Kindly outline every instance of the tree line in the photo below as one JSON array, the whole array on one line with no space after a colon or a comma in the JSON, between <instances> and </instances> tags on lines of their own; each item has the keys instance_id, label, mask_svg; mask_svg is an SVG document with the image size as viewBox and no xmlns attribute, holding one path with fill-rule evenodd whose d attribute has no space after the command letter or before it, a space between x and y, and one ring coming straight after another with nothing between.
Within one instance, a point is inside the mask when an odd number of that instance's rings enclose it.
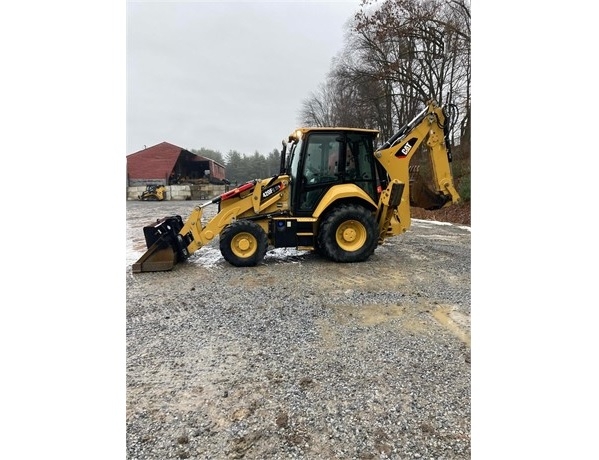
<instances>
[{"instance_id":1,"label":"tree line","mask_svg":"<svg viewBox=\"0 0 599 460\"><path fill-rule=\"evenodd\" d=\"M226 178L233 184L241 184L253 179L266 178L278 174L280 170L280 160L281 154L279 150L275 149L265 156L256 151L251 155L245 155L235 150L231 150L224 157L221 152L203 148L196 150L192 149L191 152L213 160L226 167Z\"/></svg>"},{"instance_id":2,"label":"tree line","mask_svg":"<svg viewBox=\"0 0 599 460\"><path fill-rule=\"evenodd\" d=\"M454 158L453 170L458 189L465 199L469 199L470 173L471 74L471 17L469 0L362 0L359 11L345 23L345 45L333 59L327 78L316 90L303 100L298 117L299 124L309 126L338 126L372 128L380 131L380 143L384 142L419 112L430 99L454 109L449 113L455 118L450 136ZM218 152L202 149L200 154L225 165L228 180L241 183L254 178L268 177L279 172L280 152L275 149L265 157L256 151L253 156L245 156L233 150L224 157Z\"/></svg>"}]
</instances>

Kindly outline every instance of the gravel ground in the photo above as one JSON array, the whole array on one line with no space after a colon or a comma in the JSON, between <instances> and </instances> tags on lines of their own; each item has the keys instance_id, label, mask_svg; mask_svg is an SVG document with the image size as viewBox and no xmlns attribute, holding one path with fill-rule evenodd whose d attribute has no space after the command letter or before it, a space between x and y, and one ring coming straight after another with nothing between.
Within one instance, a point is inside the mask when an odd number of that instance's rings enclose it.
<instances>
[{"instance_id":1,"label":"gravel ground","mask_svg":"<svg viewBox=\"0 0 599 460\"><path fill-rule=\"evenodd\" d=\"M271 250L261 265L250 268L235 268L222 259L215 241L169 272L131 274L131 265L145 250L142 227L154 219L178 213L185 218L197 202L127 202L127 375L126 443L128 459L158 460L182 458L203 459L249 458L254 459L470 459L470 419L470 227L415 220L409 233L387 240L366 263L334 264L311 253L292 250ZM217 210L210 205L208 214Z\"/></svg>"}]
</instances>

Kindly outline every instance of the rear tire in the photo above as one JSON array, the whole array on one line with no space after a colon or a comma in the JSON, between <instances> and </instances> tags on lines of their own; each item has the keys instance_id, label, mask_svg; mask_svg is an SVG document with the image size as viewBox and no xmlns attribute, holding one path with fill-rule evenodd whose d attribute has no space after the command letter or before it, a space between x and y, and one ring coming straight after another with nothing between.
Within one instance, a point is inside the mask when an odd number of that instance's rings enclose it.
<instances>
[{"instance_id":1,"label":"rear tire","mask_svg":"<svg viewBox=\"0 0 599 460\"><path fill-rule=\"evenodd\" d=\"M327 257L335 262L348 263L366 261L373 253L378 243L378 228L372 212L362 206L350 204L341 206L335 209L323 219L317 239L320 252Z\"/></svg>"},{"instance_id":2,"label":"rear tire","mask_svg":"<svg viewBox=\"0 0 599 460\"><path fill-rule=\"evenodd\" d=\"M222 231L220 237L220 250L223 257L231 264L238 267L243 267L254 266L261 262L265 256L268 245L267 235L261 227L254 222L246 220L241 220L233 222Z\"/></svg>"}]
</instances>

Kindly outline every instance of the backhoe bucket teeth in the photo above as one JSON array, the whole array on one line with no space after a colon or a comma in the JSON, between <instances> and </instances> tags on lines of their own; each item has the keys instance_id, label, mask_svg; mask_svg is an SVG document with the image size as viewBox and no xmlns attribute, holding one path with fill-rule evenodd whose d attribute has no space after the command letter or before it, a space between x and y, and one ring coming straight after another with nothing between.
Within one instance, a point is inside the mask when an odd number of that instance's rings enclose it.
<instances>
[{"instance_id":1,"label":"backhoe bucket teeth","mask_svg":"<svg viewBox=\"0 0 599 460\"><path fill-rule=\"evenodd\" d=\"M132 272L135 273L161 271L171 271L177 262L177 255L173 248L168 245L165 247L162 242L158 241L151 246L137 262L132 265Z\"/></svg>"}]
</instances>

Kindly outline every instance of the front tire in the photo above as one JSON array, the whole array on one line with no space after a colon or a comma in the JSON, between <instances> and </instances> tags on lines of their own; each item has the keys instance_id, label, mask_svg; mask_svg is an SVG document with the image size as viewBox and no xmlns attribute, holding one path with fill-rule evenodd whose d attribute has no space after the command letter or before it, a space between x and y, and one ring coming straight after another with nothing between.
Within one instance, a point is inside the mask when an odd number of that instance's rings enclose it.
<instances>
[{"instance_id":1,"label":"front tire","mask_svg":"<svg viewBox=\"0 0 599 460\"><path fill-rule=\"evenodd\" d=\"M222 231L220 237L220 250L223 257L231 264L238 267L243 267L254 266L261 262L265 256L268 245L268 241L267 236L262 228L254 222L246 220L239 220L233 222Z\"/></svg>"},{"instance_id":2,"label":"front tire","mask_svg":"<svg viewBox=\"0 0 599 460\"><path fill-rule=\"evenodd\" d=\"M321 225L317 239L319 248L323 255L336 262L346 263L366 261L373 253L378 243L378 228L372 212L362 206L351 204L338 207L325 217Z\"/></svg>"}]
</instances>

